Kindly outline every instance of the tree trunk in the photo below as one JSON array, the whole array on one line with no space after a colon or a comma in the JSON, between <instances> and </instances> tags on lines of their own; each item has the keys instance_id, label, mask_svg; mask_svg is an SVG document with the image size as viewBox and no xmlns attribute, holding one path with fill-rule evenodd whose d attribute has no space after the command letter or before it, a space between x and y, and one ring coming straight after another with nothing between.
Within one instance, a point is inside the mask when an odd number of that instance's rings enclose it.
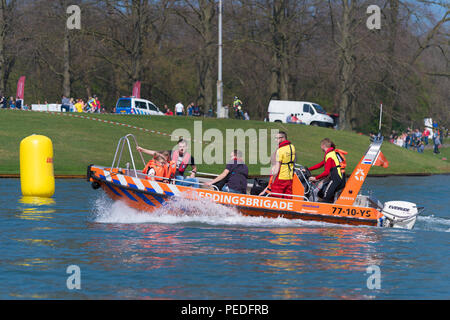
<instances>
[{"instance_id":1,"label":"tree trunk","mask_svg":"<svg viewBox=\"0 0 450 320\"><path fill-rule=\"evenodd\" d=\"M63 46L63 93L66 97L70 98L71 94L71 82L70 55L70 51L71 49L69 29L65 27Z\"/></svg>"},{"instance_id":2,"label":"tree trunk","mask_svg":"<svg viewBox=\"0 0 450 320\"><path fill-rule=\"evenodd\" d=\"M283 32L283 26L286 22L285 21L288 9L286 0L274 0L272 11L271 19L272 47L272 65L271 70L270 93L271 98L275 99L288 100L289 98L289 63L288 40L286 32Z\"/></svg>"},{"instance_id":3,"label":"tree trunk","mask_svg":"<svg viewBox=\"0 0 450 320\"><path fill-rule=\"evenodd\" d=\"M133 34L134 37L133 40L131 58L131 79L132 83L141 80L142 67L143 45L144 31L146 21L145 6L145 1L139 0L132 0L132 12Z\"/></svg>"},{"instance_id":4,"label":"tree trunk","mask_svg":"<svg viewBox=\"0 0 450 320\"><path fill-rule=\"evenodd\" d=\"M354 74L356 67L356 58L354 54L354 39L352 34L353 24L353 19L352 14L356 3L352 0L348 4L347 0L342 1L343 6L342 17L342 22L340 30L341 34L340 52L339 59L339 68L338 91L339 101L338 105L339 113L339 128L345 130L351 130L352 128L351 121L352 109L354 105L354 95L355 83Z\"/></svg>"}]
</instances>

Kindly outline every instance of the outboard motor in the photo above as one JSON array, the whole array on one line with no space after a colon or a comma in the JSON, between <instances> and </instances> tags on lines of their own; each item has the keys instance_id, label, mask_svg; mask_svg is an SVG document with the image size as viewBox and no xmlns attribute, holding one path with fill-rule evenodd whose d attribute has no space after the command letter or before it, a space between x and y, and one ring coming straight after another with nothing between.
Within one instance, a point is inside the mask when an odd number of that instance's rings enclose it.
<instances>
[{"instance_id":1,"label":"outboard motor","mask_svg":"<svg viewBox=\"0 0 450 320\"><path fill-rule=\"evenodd\" d=\"M425 208L418 208L415 203L408 202L404 201L391 201L385 203L382 212L386 219L384 223L384 226L388 227L408 229L412 229L416 221L417 216Z\"/></svg>"}]
</instances>

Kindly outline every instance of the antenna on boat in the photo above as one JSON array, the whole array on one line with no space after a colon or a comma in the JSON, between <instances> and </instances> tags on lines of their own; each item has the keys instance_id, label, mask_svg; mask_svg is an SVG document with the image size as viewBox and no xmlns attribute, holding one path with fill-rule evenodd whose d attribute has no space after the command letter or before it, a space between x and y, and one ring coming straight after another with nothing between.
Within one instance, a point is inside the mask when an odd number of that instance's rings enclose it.
<instances>
[{"instance_id":1,"label":"antenna on boat","mask_svg":"<svg viewBox=\"0 0 450 320\"><path fill-rule=\"evenodd\" d=\"M381 133L382 117L383 105L381 101L380 106L380 110L379 125L379 129L377 137L377 140L380 140L382 137Z\"/></svg>"}]
</instances>

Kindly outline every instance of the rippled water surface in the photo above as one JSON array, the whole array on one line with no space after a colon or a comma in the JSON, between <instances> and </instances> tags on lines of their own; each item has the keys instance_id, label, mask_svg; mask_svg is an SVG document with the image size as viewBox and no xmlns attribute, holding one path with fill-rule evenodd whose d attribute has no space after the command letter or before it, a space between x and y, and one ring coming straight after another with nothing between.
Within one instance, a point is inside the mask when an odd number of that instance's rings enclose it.
<instances>
[{"instance_id":1,"label":"rippled water surface","mask_svg":"<svg viewBox=\"0 0 450 320\"><path fill-rule=\"evenodd\" d=\"M23 198L20 191L20 181L15 179L1 180L0 249L0 298L5 299L450 299L449 259L450 229L450 176L370 178L365 183L365 193L372 192L380 201L399 200L411 201L427 208L419 218L413 231L362 227L341 226L323 223L249 217L243 217L233 210L207 202L180 201L151 215L133 210L121 203L113 203L99 190L93 190L85 180L56 180L56 193L52 201L45 203ZM67 266L77 265L81 271L81 289L69 290L67 286ZM369 266L377 266L381 276L380 289L372 288L374 274L366 272Z\"/></svg>"}]
</instances>

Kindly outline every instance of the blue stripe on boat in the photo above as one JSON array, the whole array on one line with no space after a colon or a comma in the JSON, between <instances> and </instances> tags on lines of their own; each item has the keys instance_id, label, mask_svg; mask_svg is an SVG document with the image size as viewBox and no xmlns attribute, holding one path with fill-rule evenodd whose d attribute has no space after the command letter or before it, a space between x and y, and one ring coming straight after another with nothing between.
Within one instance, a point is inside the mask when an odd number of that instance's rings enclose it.
<instances>
[{"instance_id":1,"label":"blue stripe on boat","mask_svg":"<svg viewBox=\"0 0 450 320\"><path fill-rule=\"evenodd\" d=\"M128 191L123 188L119 188L127 197L134 201L138 202L138 200L131 195Z\"/></svg>"},{"instance_id":2,"label":"blue stripe on boat","mask_svg":"<svg viewBox=\"0 0 450 320\"><path fill-rule=\"evenodd\" d=\"M112 192L121 197L123 196L117 192L113 187L106 183L105 184Z\"/></svg>"},{"instance_id":3,"label":"blue stripe on boat","mask_svg":"<svg viewBox=\"0 0 450 320\"><path fill-rule=\"evenodd\" d=\"M156 205L150 201L145 195L138 192L135 192L136 195L140 197L143 201L149 205L154 206Z\"/></svg>"}]
</instances>

